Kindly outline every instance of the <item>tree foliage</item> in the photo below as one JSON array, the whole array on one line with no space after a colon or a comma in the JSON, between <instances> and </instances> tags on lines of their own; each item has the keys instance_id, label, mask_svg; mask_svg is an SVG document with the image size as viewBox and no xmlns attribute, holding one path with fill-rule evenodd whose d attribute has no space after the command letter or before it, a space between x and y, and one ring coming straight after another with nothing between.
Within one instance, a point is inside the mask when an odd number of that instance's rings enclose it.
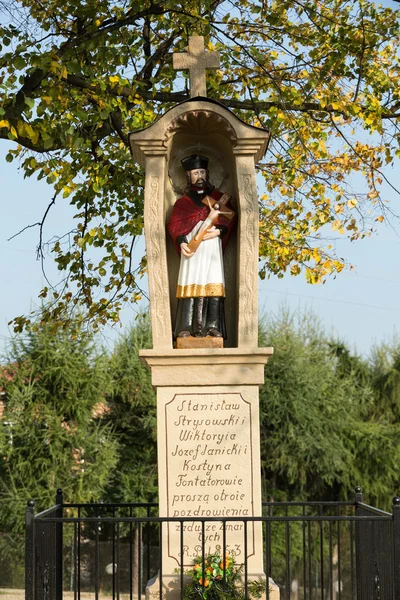
<instances>
[{"instance_id":1,"label":"tree foliage","mask_svg":"<svg viewBox=\"0 0 400 600\"><path fill-rule=\"evenodd\" d=\"M208 96L221 102L248 123L271 130L272 140L266 160L258 167L265 180L265 191L260 200L260 277L271 272L280 275L289 270L294 276L303 270L311 284L343 269L346 260L336 255L333 238L344 234L355 240L366 236L393 210L380 195L385 179L384 166L393 164L399 151L400 86L398 12L363 0L308 0L264 2L260 0L141 0L86 2L51 0L9 0L1 4L8 23L0 29L1 104L0 113L0 138L16 141L6 160L20 159L25 176L45 178L54 190L47 212L38 220L40 257L44 251L46 217L54 202L70 202L76 211L74 228L51 242L51 249L64 278L58 290L43 289L41 295L54 301L48 316L57 317L68 306L84 305L98 321L117 320L122 302L139 299L140 276L146 268L146 260L134 255L134 241L143 231L143 173L132 161L128 148L127 133L147 126L174 103L188 98L187 79L172 69L172 53L186 49L189 34L204 34L209 48L221 52L221 70L208 74ZM361 175L360 189L352 189L348 180L353 173ZM28 321L19 317L14 326L20 330Z\"/></svg>"},{"instance_id":2,"label":"tree foliage","mask_svg":"<svg viewBox=\"0 0 400 600\"><path fill-rule=\"evenodd\" d=\"M380 405L382 414L388 423L398 423L400 419L400 340L395 338L391 343L385 343L372 349L372 369L374 382L374 386Z\"/></svg>"},{"instance_id":3,"label":"tree foliage","mask_svg":"<svg viewBox=\"0 0 400 600\"><path fill-rule=\"evenodd\" d=\"M379 380L387 381L396 369L396 364L389 360L378 372L370 362L350 353L343 343L335 342L329 338L314 315L301 315L297 323L294 316L285 312L278 318L272 318L261 327L262 342L273 345L276 350L265 371L265 384L261 390L261 448L264 494L277 500L283 497L292 500L303 497L309 500L328 499L349 499L356 485L361 485L370 502L389 508L390 500L399 485L398 465L400 458L400 431L399 420L388 414L386 407L390 397L385 386L379 386ZM400 399L398 390L394 403L399 407Z\"/></svg>"},{"instance_id":4,"label":"tree foliage","mask_svg":"<svg viewBox=\"0 0 400 600\"><path fill-rule=\"evenodd\" d=\"M24 515L27 499L34 498L37 511L54 506L56 491L61 486L66 503L99 501L124 502L157 501L157 456L155 426L155 396L146 367L139 362L138 349L150 345L151 333L148 320L143 316L117 344L111 356L98 349L98 338L82 328L80 319L64 328L53 327L51 323L35 327L28 333L17 334L11 342L5 366L0 368L1 416L0 427L0 562L2 566L1 587L23 586Z\"/></svg>"},{"instance_id":5,"label":"tree foliage","mask_svg":"<svg viewBox=\"0 0 400 600\"><path fill-rule=\"evenodd\" d=\"M4 393L4 408L0 438L1 459L0 468L0 525L7 530L22 532L24 508L29 497L37 500L37 509L44 509L54 504L56 488L61 487L68 501L87 502L100 499L108 483L117 458L117 446L110 426L104 423L101 418L107 407L105 403L105 393L109 387L107 357L96 352L91 337L78 328L61 330L55 333L49 324L36 331L16 336L12 341L8 356L8 364L0 372L0 386Z\"/></svg>"},{"instance_id":6,"label":"tree foliage","mask_svg":"<svg viewBox=\"0 0 400 600\"><path fill-rule=\"evenodd\" d=\"M108 400L110 411L105 420L110 423L118 443L118 460L114 474L107 488L105 499L111 502L158 502L157 475L156 396L151 384L151 377L148 369L140 360L138 350L151 347L151 332L149 320L146 315L140 315L138 320L122 337L117 344L110 359L111 391Z\"/></svg>"}]
</instances>

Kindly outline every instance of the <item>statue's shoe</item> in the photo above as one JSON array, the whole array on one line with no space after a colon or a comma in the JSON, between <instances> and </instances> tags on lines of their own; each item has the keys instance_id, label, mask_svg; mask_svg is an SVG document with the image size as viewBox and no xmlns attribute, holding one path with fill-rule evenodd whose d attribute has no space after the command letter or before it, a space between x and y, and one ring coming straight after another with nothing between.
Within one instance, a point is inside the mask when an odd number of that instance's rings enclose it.
<instances>
[{"instance_id":1,"label":"statue's shoe","mask_svg":"<svg viewBox=\"0 0 400 600\"><path fill-rule=\"evenodd\" d=\"M223 337L221 332L216 328L214 327L212 327L207 330L207 335L211 336L212 337Z\"/></svg>"},{"instance_id":2,"label":"statue's shoe","mask_svg":"<svg viewBox=\"0 0 400 600\"><path fill-rule=\"evenodd\" d=\"M189 331L185 330L181 331L177 336L179 338L185 338L190 336L192 334Z\"/></svg>"}]
</instances>

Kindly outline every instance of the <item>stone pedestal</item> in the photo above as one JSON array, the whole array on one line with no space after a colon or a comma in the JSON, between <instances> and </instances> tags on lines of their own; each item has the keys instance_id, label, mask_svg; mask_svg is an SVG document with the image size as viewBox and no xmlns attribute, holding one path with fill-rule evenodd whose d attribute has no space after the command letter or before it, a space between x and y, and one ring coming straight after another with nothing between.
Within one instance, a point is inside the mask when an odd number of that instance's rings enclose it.
<instances>
[{"instance_id":1,"label":"stone pedestal","mask_svg":"<svg viewBox=\"0 0 400 600\"><path fill-rule=\"evenodd\" d=\"M151 370L153 384L157 390L158 467L159 477L159 516L186 519L199 517L235 519L225 525L225 549L235 557L236 564L244 564L246 553L249 579L263 579L263 540L261 523L248 523L245 537L245 524L236 518L262 515L259 422L259 387L264 381L264 366L272 353L272 348L237 349L201 349L164 351L144 350L139 353ZM173 572L181 566L182 553L184 568L189 568L197 555L223 552L224 536L221 522L198 523L185 521L182 540L180 523L165 524L162 535L162 570L163 596L174 599L179 592L179 576ZM159 595L159 580L149 587L148 591ZM271 581L271 600L278 597L273 595L275 588Z\"/></svg>"},{"instance_id":2,"label":"stone pedestal","mask_svg":"<svg viewBox=\"0 0 400 600\"><path fill-rule=\"evenodd\" d=\"M176 343L176 349L185 349L212 348L224 348L224 341L222 337L214 337L210 336L202 337L197 337L189 336L187 337L177 338Z\"/></svg>"}]
</instances>

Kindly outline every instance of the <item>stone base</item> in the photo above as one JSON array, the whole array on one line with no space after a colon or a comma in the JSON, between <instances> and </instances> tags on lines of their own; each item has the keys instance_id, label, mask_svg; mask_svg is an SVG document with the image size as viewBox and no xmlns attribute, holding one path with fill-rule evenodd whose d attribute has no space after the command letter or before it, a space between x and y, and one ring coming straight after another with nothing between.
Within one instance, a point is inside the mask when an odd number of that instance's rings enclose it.
<instances>
[{"instance_id":1,"label":"stone base","mask_svg":"<svg viewBox=\"0 0 400 600\"><path fill-rule=\"evenodd\" d=\"M162 600L180 600L181 596L180 583L180 574L175 574L171 575L163 575L162 580ZM145 596L145 600L160 600L160 587L159 574L158 574L148 582L146 587ZM269 600L280 600L280 590L278 585L274 582L272 578L269 578ZM256 575L249 575L249 581L254 580L258 580L265 581L265 574L262 574ZM260 600L267 600L267 595L266 592L260 597ZM184 576L184 581L185 583L189 581L188 576Z\"/></svg>"},{"instance_id":2,"label":"stone base","mask_svg":"<svg viewBox=\"0 0 400 600\"><path fill-rule=\"evenodd\" d=\"M209 348L224 348L224 341L222 337L212 337L214 336L198 337L189 336L187 337L181 337L176 339L176 349L186 349Z\"/></svg>"},{"instance_id":3,"label":"stone base","mask_svg":"<svg viewBox=\"0 0 400 600\"><path fill-rule=\"evenodd\" d=\"M162 351L149 349L140 351L141 359L151 368L153 385L157 388L157 418L159 497L159 513L161 517L181 518L184 523L180 526L176 522L162 524L162 577L149 582L146 592L146 600L181 600L180 574L174 571L184 556L184 570L188 569L198 555L204 540L204 554L211 554L224 543L221 522L209 521L203 533L197 517L209 518L219 517L225 522L233 518L226 526L226 551L235 552L237 562L247 553L249 581L260 580L265 590L262 600L266 600L268 590L269 600L279 600L279 589L271 580L268 585L263 570L264 546L261 521L245 523L238 521L238 517L262 516L261 493L259 423L259 387L264 381L264 367L273 349L256 348L197 348ZM247 534L247 552L243 549ZM184 551L181 538L183 532Z\"/></svg>"}]
</instances>

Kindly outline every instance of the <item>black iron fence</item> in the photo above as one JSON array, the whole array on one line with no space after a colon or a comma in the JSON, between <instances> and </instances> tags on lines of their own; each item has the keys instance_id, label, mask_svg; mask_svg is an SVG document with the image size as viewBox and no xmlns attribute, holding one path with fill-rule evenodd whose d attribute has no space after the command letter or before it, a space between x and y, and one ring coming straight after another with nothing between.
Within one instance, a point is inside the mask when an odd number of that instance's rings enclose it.
<instances>
[{"instance_id":1,"label":"black iron fence","mask_svg":"<svg viewBox=\"0 0 400 600\"><path fill-rule=\"evenodd\" d=\"M215 517L169 518L157 517L158 507L154 504L63 504L62 492L58 490L56 505L41 513L35 514L33 501L28 502L26 514L26 600L61 600L66 593L74 600L80 600L87 591L96 600L106 596L115 600L142 600L149 580L155 578L156 598L168 600L163 580L167 577L162 550L168 527L173 527L177 537L179 559L174 574L178 598L183 599L189 560L185 555L188 526L196 527L199 532L198 552L204 570L208 549L207 531L215 523L221 533L219 550L222 556L236 551L229 546L229 531L237 524L241 524L241 550L237 550L236 562L242 565L243 599L252 598L248 562L252 527L262 527L263 563L265 590L262 597L266 600L275 600L277 593L269 577L279 586L280 600L400 600L400 498L394 498L392 514L363 504L361 490L357 487L354 502L318 502L264 503L262 517ZM204 580L199 593L206 593Z\"/></svg>"}]
</instances>

